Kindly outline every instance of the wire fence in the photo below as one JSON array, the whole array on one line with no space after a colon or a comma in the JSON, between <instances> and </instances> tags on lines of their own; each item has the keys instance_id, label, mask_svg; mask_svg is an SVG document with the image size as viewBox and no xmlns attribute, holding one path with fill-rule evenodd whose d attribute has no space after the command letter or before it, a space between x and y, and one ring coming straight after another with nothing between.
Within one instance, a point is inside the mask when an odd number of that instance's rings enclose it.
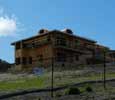
<instances>
[{"instance_id":1,"label":"wire fence","mask_svg":"<svg viewBox=\"0 0 115 100\"><path fill-rule=\"evenodd\" d=\"M94 63L93 57L92 55L92 60L93 60L90 64L89 62L79 63L76 61L74 60L78 60L78 58L74 59L76 58L73 59L73 56L60 57L58 58L54 57L42 59L43 62L42 63L48 62L48 65L47 63L41 66L44 66L44 73L40 76L43 76L47 79L43 82L49 86L46 87L51 87L52 90L51 93L52 98L54 94L53 89L55 87L63 86L68 85L90 81L95 81L94 87L100 86L101 84L101 88L105 89L104 90L108 88L109 89L114 87L114 82L110 82L105 80L114 79L115 77L115 67L114 62L110 62L106 61L106 59L105 54L99 63L98 61L98 64ZM101 81L101 83L98 82ZM39 67L38 68L39 70ZM89 83L90 85L90 82Z\"/></svg>"},{"instance_id":2,"label":"wire fence","mask_svg":"<svg viewBox=\"0 0 115 100\"><path fill-rule=\"evenodd\" d=\"M83 88L90 85L95 91L106 90L106 89L110 90L114 88L115 88L115 82L113 81L108 81L110 80L114 80L115 78L115 66L114 62L106 62L106 57L104 57L102 58L104 59L97 63L99 64L94 63L94 61L91 63L88 62L88 63L81 61L84 63L78 63L77 59L78 60L80 60L76 57L75 56L73 60L73 56L68 56L64 57L60 57L58 58L54 57L50 57L39 60L39 62L36 60L33 61L34 66L32 72L28 74L29 73L19 74L11 74L11 73L5 76L6 78L5 80L1 75L1 79L4 79L0 81L1 83L0 89L5 91L5 90L9 91L26 90L48 88L49 90L49 94L47 94L52 96L50 97L54 97L54 94L55 96L57 92L53 90L56 88L63 87L63 86L67 88L72 87L78 87ZM25 67L24 69L28 68L29 67ZM2 84L3 80L5 83ZM64 89L66 88L61 88ZM93 57L92 59L94 59ZM10 74L11 76L10 78Z\"/></svg>"}]
</instances>

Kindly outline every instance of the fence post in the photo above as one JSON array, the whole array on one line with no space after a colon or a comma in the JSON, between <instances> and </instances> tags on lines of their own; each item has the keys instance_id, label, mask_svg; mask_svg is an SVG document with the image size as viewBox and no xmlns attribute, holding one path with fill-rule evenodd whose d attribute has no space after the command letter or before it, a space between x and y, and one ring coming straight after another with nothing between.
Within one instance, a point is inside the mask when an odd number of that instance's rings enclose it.
<instances>
[{"instance_id":1,"label":"fence post","mask_svg":"<svg viewBox=\"0 0 115 100\"><path fill-rule=\"evenodd\" d=\"M52 61L51 68L52 66L51 70L52 68L51 75L51 95L52 99L54 96L53 92L54 84L54 78L53 80L54 76L54 58L52 56L51 61L52 59L51 63Z\"/></svg>"},{"instance_id":2,"label":"fence post","mask_svg":"<svg viewBox=\"0 0 115 100\"><path fill-rule=\"evenodd\" d=\"M104 84L104 89L106 89L106 52L104 52L104 81L103 86Z\"/></svg>"}]
</instances>

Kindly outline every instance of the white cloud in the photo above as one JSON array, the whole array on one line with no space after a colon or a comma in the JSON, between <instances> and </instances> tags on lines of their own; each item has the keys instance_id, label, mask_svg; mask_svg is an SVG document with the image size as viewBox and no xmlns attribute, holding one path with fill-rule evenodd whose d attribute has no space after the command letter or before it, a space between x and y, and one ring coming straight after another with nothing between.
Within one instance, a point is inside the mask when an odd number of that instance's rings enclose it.
<instances>
[{"instance_id":1,"label":"white cloud","mask_svg":"<svg viewBox=\"0 0 115 100\"><path fill-rule=\"evenodd\" d=\"M4 10L2 9L0 9L0 37L3 36L15 36L17 31L18 31L18 24L15 17L13 16L9 17L8 15L4 14Z\"/></svg>"}]
</instances>

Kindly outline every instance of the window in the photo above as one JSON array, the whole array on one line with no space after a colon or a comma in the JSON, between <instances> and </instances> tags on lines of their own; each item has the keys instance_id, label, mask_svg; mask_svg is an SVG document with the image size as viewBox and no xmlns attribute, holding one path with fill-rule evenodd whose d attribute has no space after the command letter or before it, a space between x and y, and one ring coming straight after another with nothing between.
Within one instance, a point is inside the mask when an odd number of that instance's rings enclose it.
<instances>
[{"instance_id":1,"label":"window","mask_svg":"<svg viewBox=\"0 0 115 100\"><path fill-rule=\"evenodd\" d=\"M66 39L65 35L61 34L56 34L56 39L55 37L56 42L55 40L55 45L67 46L66 45Z\"/></svg>"},{"instance_id":2,"label":"window","mask_svg":"<svg viewBox=\"0 0 115 100\"><path fill-rule=\"evenodd\" d=\"M32 64L32 57L29 57L29 64Z\"/></svg>"},{"instance_id":3,"label":"window","mask_svg":"<svg viewBox=\"0 0 115 100\"><path fill-rule=\"evenodd\" d=\"M64 39L56 39L56 45L66 46L66 40Z\"/></svg>"},{"instance_id":4,"label":"window","mask_svg":"<svg viewBox=\"0 0 115 100\"><path fill-rule=\"evenodd\" d=\"M80 60L79 59L79 55L76 55L75 58L76 61Z\"/></svg>"},{"instance_id":5,"label":"window","mask_svg":"<svg viewBox=\"0 0 115 100\"><path fill-rule=\"evenodd\" d=\"M42 62L43 60L43 55L38 55L37 58L39 62Z\"/></svg>"},{"instance_id":6,"label":"window","mask_svg":"<svg viewBox=\"0 0 115 100\"><path fill-rule=\"evenodd\" d=\"M56 39L65 39L65 35L63 34L59 34L59 33L55 35L56 37Z\"/></svg>"},{"instance_id":7,"label":"window","mask_svg":"<svg viewBox=\"0 0 115 100\"><path fill-rule=\"evenodd\" d=\"M15 61L16 65L19 65L21 63L20 58L16 58Z\"/></svg>"},{"instance_id":8,"label":"window","mask_svg":"<svg viewBox=\"0 0 115 100\"><path fill-rule=\"evenodd\" d=\"M26 65L27 64L27 60L26 57L22 57L22 64Z\"/></svg>"},{"instance_id":9,"label":"window","mask_svg":"<svg viewBox=\"0 0 115 100\"><path fill-rule=\"evenodd\" d=\"M16 43L16 49L20 49L21 47L21 43Z\"/></svg>"},{"instance_id":10,"label":"window","mask_svg":"<svg viewBox=\"0 0 115 100\"><path fill-rule=\"evenodd\" d=\"M75 40L75 46L80 46L80 41L79 40Z\"/></svg>"},{"instance_id":11,"label":"window","mask_svg":"<svg viewBox=\"0 0 115 100\"><path fill-rule=\"evenodd\" d=\"M73 62L73 56L69 56L69 62Z\"/></svg>"},{"instance_id":12,"label":"window","mask_svg":"<svg viewBox=\"0 0 115 100\"><path fill-rule=\"evenodd\" d=\"M35 42L33 40L32 42L32 48L36 47L35 46Z\"/></svg>"},{"instance_id":13,"label":"window","mask_svg":"<svg viewBox=\"0 0 115 100\"><path fill-rule=\"evenodd\" d=\"M50 36L47 36L47 41L50 41L51 40Z\"/></svg>"},{"instance_id":14,"label":"window","mask_svg":"<svg viewBox=\"0 0 115 100\"><path fill-rule=\"evenodd\" d=\"M22 48L27 48L27 44L25 43L23 43L22 46Z\"/></svg>"},{"instance_id":15,"label":"window","mask_svg":"<svg viewBox=\"0 0 115 100\"><path fill-rule=\"evenodd\" d=\"M31 48L35 47L35 43L33 42L29 43L24 43L22 44L22 48Z\"/></svg>"},{"instance_id":16,"label":"window","mask_svg":"<svg viewBox=\"0 0 115 100\"><path fill-rule=\"evenodd\" d=\"M65 62L66 61L66 57L65 53L62 53L58 52L57 54L56 61L59 62Z\"/></svg>"}]
</instances>

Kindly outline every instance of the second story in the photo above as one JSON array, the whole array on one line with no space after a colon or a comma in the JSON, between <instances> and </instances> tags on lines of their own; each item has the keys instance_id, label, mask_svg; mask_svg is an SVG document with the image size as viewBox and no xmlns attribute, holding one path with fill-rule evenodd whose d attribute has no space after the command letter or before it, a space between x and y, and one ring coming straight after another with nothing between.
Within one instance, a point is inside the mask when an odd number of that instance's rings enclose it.
<instances>
[{"instance_id":1,"label":"second story","mask_svg":"<svg viewBox=\"0 0 115 100\"><path fill-rule=\"evenodd\" d=\"M86 38L75 35L72 31L73 30L68 29L60 30L62 31L58 30L52 30L50 31L46 29L43 29L39 30L38 34L32 37L25 39L20 40L13 43L11 44L15 46L15 52L30 51L34 51L39 49L41 50L40 53L42 50L42 48L55 48L57 47L62 48L75 50L86 51L95 51L100 50L100 52L103 48L107 48L106 47L99 45L97 45L97 42L93 40Z\"/></svg>"}]
</instances>

